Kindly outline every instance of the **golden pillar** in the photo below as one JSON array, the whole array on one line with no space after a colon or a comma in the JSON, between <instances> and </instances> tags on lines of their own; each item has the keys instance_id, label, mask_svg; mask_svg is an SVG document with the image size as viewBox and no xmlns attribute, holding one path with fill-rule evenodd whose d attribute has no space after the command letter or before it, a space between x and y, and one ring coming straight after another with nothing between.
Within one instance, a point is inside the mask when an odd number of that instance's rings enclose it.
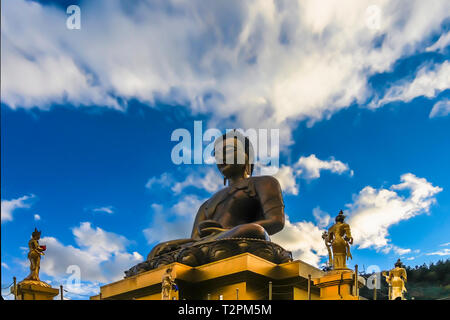
<instances>
[{"instance_id":1,"label":"golden pillar","mask_svg":"<svg viewBox=\"0 0 450 320\"><path fill-rule=\"evenodd\" d=\"M24 280L17 285L16 300L53 300L53 298L59 294L59 290L51 287L51 286L44 282L28 280ZM14 288L12 287L10 292L14 293Z\"/></svg>"}]
</instances>

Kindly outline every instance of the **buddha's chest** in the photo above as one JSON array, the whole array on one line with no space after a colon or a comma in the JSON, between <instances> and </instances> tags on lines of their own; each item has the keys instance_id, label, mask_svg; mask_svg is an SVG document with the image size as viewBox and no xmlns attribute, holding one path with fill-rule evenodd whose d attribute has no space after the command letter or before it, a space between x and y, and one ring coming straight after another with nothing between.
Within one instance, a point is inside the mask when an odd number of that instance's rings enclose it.
<instances>
[{"instance_id":1,"label":"buddha's chest","mask_svg":"<svg viewBox=\"0 0 450 320\"><path fill-rule=\"evenodd\" d=\"M251 222L260 219L262 215L262 207L258 197L247 188L233 189L226 188L226 191L217 197L212 198L208 203L207 208L207 218L220 222L225 228L230 228L240 224Z\"/></svg>"}]
</instances>

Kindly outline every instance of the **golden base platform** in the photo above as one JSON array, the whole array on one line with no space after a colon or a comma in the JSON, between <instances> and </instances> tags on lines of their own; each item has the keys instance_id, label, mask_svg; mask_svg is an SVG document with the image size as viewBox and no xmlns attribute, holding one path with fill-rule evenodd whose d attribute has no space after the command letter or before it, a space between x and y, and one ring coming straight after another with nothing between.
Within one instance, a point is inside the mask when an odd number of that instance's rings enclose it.
<instances>
[{"instance_id":1,"label":"golden base platform","mask_svg":"<svg viewBox=\"0 0 450 320\"><path fill-rule=\"evenodd\" d=\"M53 300L53 298L59 294L59 290L52 287L46 283L41 281L28 280L24 280L17 285L17 300ZM11 292L14 293L14 288L11 288Z\"/></svg>"},{"instance_id":2,"label":"golden base platform","mask_svg":"<svg viewBox=\"0 0 450 320\"><path fill-rule=\"evenodd\" d=\"M356 287L355 274L352 270L348 269L343 269L341 270L334 270L328 272L323 276L314 280L314 285L320 288L320 300L360 300ZM358 277L358 289L364 286L365 282L362 277Z\"/></svg>"},{"instance_id":3,"label":"golden base platform","mask_svg":"<svg viewBox=\"0 0 450 320\"><path fill-rule=\"evenodd\" d=\"M172 289L172 298L178 299L195 300L268 300L271 294L273 300L308 300L308 285L310 289L310 298L317 301L320 297L320 290L309 279L319 278L326 276L324 272L310 265L298 260L277 265L264 259L249 253L244 253L224 259L196 267L192 267L176 262L100 287L100 295L91 297L91 300L127 300L131 299L142 300L161 300L161 284L162 278L168 267L172 267L172 274L180 291L174 292Z\"/></svg>"}]
</instances>

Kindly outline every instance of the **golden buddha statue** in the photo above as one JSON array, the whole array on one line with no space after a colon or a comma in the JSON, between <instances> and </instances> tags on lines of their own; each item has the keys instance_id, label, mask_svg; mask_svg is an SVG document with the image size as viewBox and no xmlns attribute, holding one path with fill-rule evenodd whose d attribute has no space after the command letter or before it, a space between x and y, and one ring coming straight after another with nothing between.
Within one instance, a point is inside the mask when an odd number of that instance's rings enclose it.
<instances>
[{"instance_id":1,"label":"golden buddha statue","mask_svg":"<svg viewBox=\"0 0 450 320\"><path fill-rule=\"evenodd\" d=\"M381 273L384 275L389 286L389 300L405 300L404 293L407 292L405 285L407 280L407 276L406 269L402 268L402 263L399 258L395 264L395 268L389 271L389 276L385 272Z\"/></svg>"},{"instance_id":2,"label":"golden buddha statue","mask_svg":"<svg viewBox=\"0 0 450 320\"><path fill-rule=\"evenodd\" d=\"M329 255L329 265L333 270L348 269L346 265L346 261L348 258L353 259L350 250L350 246L353 242L350 230L350 226L344 222L345 217L341 209L339 213L335 219L336 223L323 233L322 238L324 239Z\"/></svg>"}]
</instances>

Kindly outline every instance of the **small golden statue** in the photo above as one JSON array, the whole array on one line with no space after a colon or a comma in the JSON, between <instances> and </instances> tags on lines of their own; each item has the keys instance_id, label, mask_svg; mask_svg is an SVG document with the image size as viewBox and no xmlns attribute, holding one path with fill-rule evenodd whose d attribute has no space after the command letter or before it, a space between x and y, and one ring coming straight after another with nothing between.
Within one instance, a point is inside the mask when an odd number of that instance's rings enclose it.
<instances>
[{"instance_id":1,"label":"small golden statue","mask_svg":"<svg viewBox=\"0 0 450 320\"><path fill-rule=\"evenodd\" d=\"M38 231L36 227L32 234L32 238L29 240L28 245L29 249L28 258L30 262L30 273L21 283L31 283L47 287L51 286L46 283L41 281L39 278L40 265L41 255L44 255L44 251L46 250L46 246L44 245L41 246L39 243L39 240L41 236L41 231Z\"/></svg>"},{"instance_id":2,"label":"small golden statue","mask_svg":"<svg viewBox=\"0 0 450 320\"><path fill-rule=\"evenodd\" d=\"M339 213L335 219L336 223L323 233L322 237L324 240L328 251L329 257L329 265L333 270L348 269L346 265L346 261L348 258L352 259L352 256L350 252L350 246L353 242L350 230L350 226L346 223L344 223L345 217L341 209Z\"/></svg>"},{"instance_id":3,"label":"small golden statue","mask_svg":"<svg viewBox=\"0 0 450 320\"><path fill-rule=\"evenodd\" d=\"M172 268L168 268L163 276L162 281L162 289L161 300L172 300L172 291L173 287L177 292L178 288L176 284L172 275Z\"/></svg>"},{"instance_id":4,"label":"small golden statue","mask_svg":"<svg viewBox=\"0 0 450 320\"><path fill-rule=\"evenodd\" d=\"M405 285L407 279L407 275L406 270L402 267L402 263L399 258L395 264L395 268L389 271L389 276L384 272L382 273L383 277L384 275L389 286L389 300L405 300L404 293L407 292Z\"/></svg>"}]
</instances>

